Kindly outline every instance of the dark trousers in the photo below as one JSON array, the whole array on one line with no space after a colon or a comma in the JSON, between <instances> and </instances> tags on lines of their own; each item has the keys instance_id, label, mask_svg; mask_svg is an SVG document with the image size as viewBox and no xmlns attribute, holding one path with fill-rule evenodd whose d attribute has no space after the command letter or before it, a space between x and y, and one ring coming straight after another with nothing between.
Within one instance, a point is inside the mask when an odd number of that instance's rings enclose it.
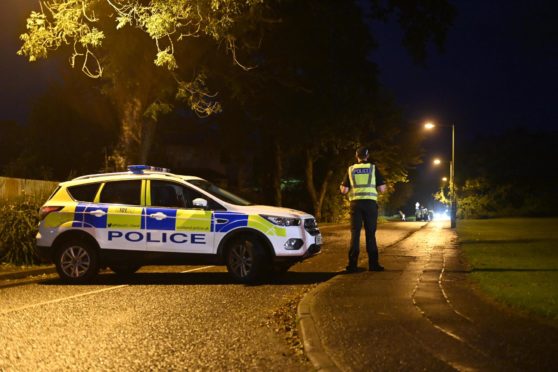
<instances>
[{"instance_id":1,"label":"dark trousers","mask_svg":"<svg viewBox=\"0 0 558 372\"><path fill-rule=\"evenodd\" d=\"M351 230L351 240L349 252L349 267L356 268L360 251L360 234L362 225L364 224L366 240L366 246L369 262L369 268L379 265L378 258L378 250L375 236L377 224L378 211L378 207L376 202L372 200L358 200L350 202Z\"/></svg>"}]
</instances>

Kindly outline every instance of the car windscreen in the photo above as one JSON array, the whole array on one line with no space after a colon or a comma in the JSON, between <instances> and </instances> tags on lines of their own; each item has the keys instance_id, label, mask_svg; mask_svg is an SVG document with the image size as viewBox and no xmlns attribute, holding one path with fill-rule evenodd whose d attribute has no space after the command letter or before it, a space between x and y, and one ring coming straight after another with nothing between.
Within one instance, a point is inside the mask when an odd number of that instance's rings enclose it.
<instances>
[{"instance_id":1,"label":"car windscreen","mask_svg":"<svg viewBox=\"0 0 558 372\"><path fill-rule=\"evenodd\" d=\"M208 181L200 179L196 179L192 180L187 180L187 182L193 185L226 202L232 204L241 206L245 206L252 205L252 203L221 188L215 185Z\"/></svg>"}]
</instances>

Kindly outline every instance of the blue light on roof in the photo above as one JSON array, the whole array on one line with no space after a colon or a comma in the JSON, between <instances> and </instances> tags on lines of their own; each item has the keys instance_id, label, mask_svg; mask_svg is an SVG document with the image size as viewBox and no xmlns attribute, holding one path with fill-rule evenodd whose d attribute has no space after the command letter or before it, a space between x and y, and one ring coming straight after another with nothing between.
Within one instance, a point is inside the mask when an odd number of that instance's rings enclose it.
<instances>
[{"instance_id":1,"label":"blue light on roof","mask_svg":"<svg viewBox=\"0 0 558 372\"><path fill-rule=\"evenodd\" d=\"M145 170L156 172L162 172L169 173L170 169L166 168L150 166L146 165L128 165L128 170L134 174L143 174Z\"/></svg>"}]
</instances>

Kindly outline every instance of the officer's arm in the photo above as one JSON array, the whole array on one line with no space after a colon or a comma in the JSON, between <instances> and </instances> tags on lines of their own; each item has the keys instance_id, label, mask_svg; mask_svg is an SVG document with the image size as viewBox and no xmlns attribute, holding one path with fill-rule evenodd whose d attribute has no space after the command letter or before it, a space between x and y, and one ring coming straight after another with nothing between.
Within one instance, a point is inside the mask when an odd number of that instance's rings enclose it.
<instances>
[{"instance_id":1,"label":"officer's arm","mask_svg":"<svg viewBox=\"0 0 558 372\"><path fill-rule=\"evenodd\" d=\"M379 193L384 193L387 189L384 179L377 167L375 169L375 175L377 186L376 188Z\"/></svg>"},{"instance_id":2,"label":"officer's arm","mask_svg":"<svg viewBox=\"0 0 558 372\"><path fill-rule=\"evenodd\" d=\"M345 174L344 180L340 186L340 192L343 194L347 194L349 190L349 185L350 185L348 177L348 174Z\"/></svg>"}]
</instances>

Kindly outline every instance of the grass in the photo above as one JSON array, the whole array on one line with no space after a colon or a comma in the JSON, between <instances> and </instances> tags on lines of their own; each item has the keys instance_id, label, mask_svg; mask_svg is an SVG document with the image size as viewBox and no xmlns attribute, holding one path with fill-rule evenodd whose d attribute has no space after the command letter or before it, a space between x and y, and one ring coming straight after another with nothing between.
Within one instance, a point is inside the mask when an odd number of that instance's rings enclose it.
<instances>
[{"instance_id":1,"label":"grass","mask_svg":"<svg viewBox=\"0 0 558 372\"><path fill-rule=\"evenodd\" d=\"M558 218L519 218L515 219L467 220L458 221L457 229L460 243L472 269L472 277L486 293L509 306L554 320L558 320Z\"/></svg>"}]
</instances>

